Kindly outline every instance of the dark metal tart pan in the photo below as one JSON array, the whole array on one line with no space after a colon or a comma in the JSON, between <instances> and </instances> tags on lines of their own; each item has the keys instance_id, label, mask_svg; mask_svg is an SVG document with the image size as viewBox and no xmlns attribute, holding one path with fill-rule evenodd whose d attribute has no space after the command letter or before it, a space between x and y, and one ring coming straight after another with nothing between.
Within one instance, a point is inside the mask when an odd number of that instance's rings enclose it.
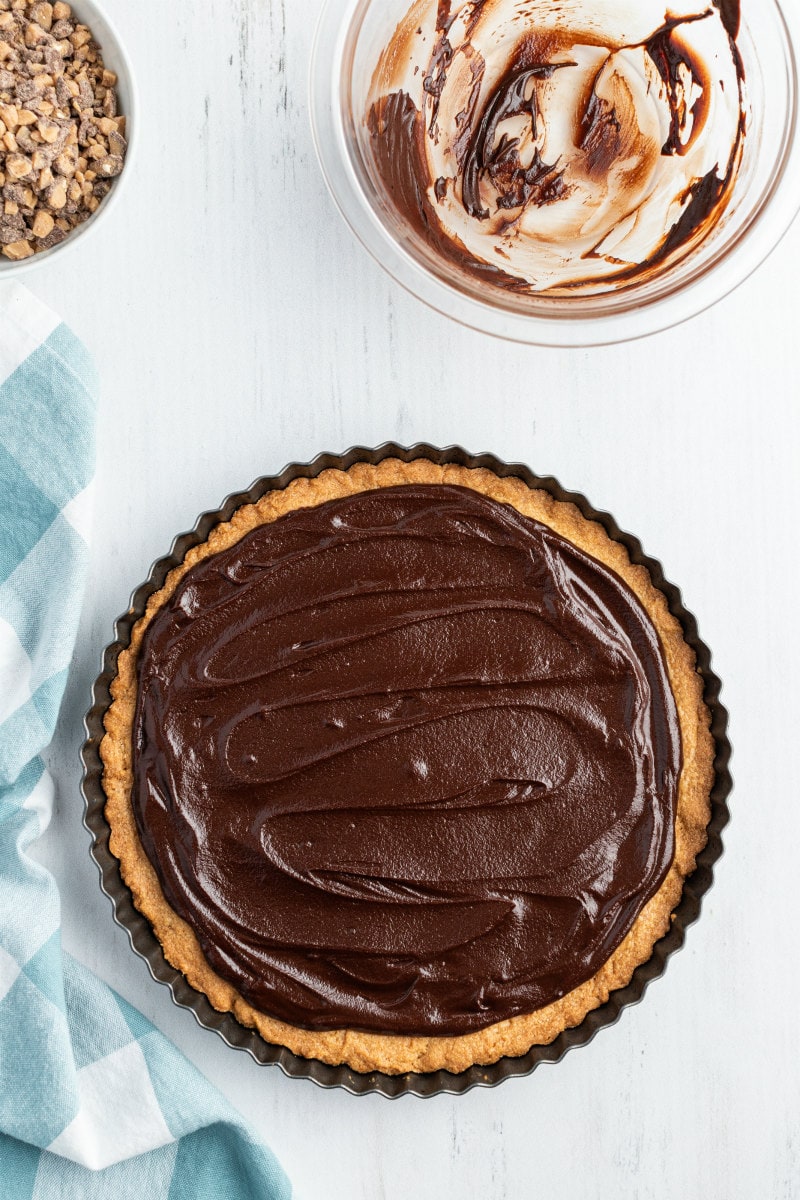
<instances>
[{"instance_id":1,"label":"dark metal tart pan","mask_svg":"<svg viewBox=\"0 0 800 1200\"><path fill-rule=\"evenodd\" d=\"M310 463L289 465L278 475L259 478L247 491L228 497L218 511L202 514L193 530L176 538L169 554L155 563L147 580L133 593L129 611L116 622L114 641L104 651L101 672L93 687L93 704L85 720L87 740L82 750L85 824L92 836L91 852L100 872L101 886L112 902L115 919L127 932L134 950L146 961L153 977L169 987L175 1004L191 1010L200 1025L219 1034L229 1046L247 1051L259 1064L277 1064L287 1076L309 1079L324 1088L342 1087L356 1096L375 1092L391 1099L405 1094L428 1097L443 1093L462 1094L477 1086L494 1087L510 1077L530 1075L541 1063L557 1063L569 1049L587 1044L599 1030L615 1024L624 1009L641 1001L649 984L664 973L668 959L683 945L686 930L700 915L702 900L713 884L713 869L723 852L721 834L729 820L728 798L733 787L729 767L731 748L727 736L728 715L719 698L722 684L711 668L711 653L699 637L696 620L685 608L679 590L665 579L660 563L645 555L637 538L621 531L611 515L595 510L582 495L565 490L553 477L539 477L524 465L504 463L490 454L471 455L458 446L439 449L423 443L407 448L389 442L375 449L353 448L343 455L321 454ZM708 842L686 884L669 933L657 943L650 959L636 970L629 986L613 992L607 1003L587 1015L579 1026L565 1031L549 1046L535 1046L521 1058L504 1058L489 1067L474 1066L459 1075L442 1070L429 1073L391 1076L377 1072L362 1074L346 1066L335 1067L294 1055L286 1048L268 1043L258 1033L241 1025L230 1013L217 1013L204 995L194 990L182 974L169 965L147 919L134 907L130 891L122 879L119 861L110 853L99 746L104 734L104 717L111 701L110 686L116 674L119 654L129 646L133 627L144 613L148 598L162 587L169 572L182 562L189 548L206 541L213 527L230 519L239 507L256 502L269 491L283 489L296 477L313 478L330 467L345 470L357 463L377 464L387 458L426 459L438 465L455 464L470 468L486 468L501 477L518 477L531 487L544 489L557 500L573 503L586 518L600 523L611 538L625 545L634 564L646 566L656 587L663 592L697 658L697 668L704 682L704 700L711 713L716 752Z\"/></svg>"}]
</instances>

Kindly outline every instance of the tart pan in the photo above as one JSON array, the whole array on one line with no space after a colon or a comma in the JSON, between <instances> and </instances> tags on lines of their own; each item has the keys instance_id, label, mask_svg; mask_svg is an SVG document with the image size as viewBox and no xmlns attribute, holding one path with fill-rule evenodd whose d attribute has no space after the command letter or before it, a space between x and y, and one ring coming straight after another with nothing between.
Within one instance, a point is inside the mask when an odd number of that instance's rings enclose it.
<instances>
[{"instance_id":1,"label":"tart pan","mask_svg":"<svg viewBox=\"0 0 800 1200\"><path fill-rule=\"evenodd\" d=\"M100 871L101 887L112 902L116 922L126 930L134 950L146 961L153 977L168 986L176 1005L191 1010L200 1025L219 1034L229 1046L246 1051L260 1064L276 1064L290 1077L309 1079L323 1088L341 1087L355 1095L377 1093L391 1099L408 1093L424 1098L444 1093L461 1094L479 1086L494 1087L510 1077L530 1075L541 1063L557 1063L569 1049L587 1044L599 1030L615 1024L624 1009L641 1001L649 984L664 973L669 957L683 945L686 930L700 915L702 899L713 884L713 868L723 853L721 834L729 820L728 798L733 786L728 766L732 749L727 737L728 714L719 701L721 682L711 669L711 653L699 637L695 619L684 607L679 589L666 581L660 563L645 555L637 538L622 532L609 514L596 511L582 495L567 491L552 477L539 477L524 465L503 463L490 454L472 455L459 447L438 449L425 443L406 448L389 442L375 449L355 448L342 455L321 454L310 463L288 465L279 475L260 478L247 491L228 497L218 511L202 514L192 531L177 537L169 554L155 563L147 580L133 594L129 610L115 623L115 640L104 651L101 672L93 687L93 704L85 719L87 738L82 750L84 823L92 836L91 853ZM708 843L687 880L669 932L655 945L651 958L637 968L629 985L612 993L607 1003L589 1013L579 1026L562 1032L549 1046L535 1046L520 1058L507 1057L488 1067L474 1066L458 1075L444 1070L391 1076L378 1072L362 1074L346 1066L335 1067L294 1055L288 1048L271 1044L227 1013L220 1013L168 963L147 919L135 908L116 859L109 849L110 828L106 819L99 746L104 734L104 716L111 702L110 686L116 674L119 654L130 645L132 628L144 613L149 597L162 587L169 572L183 561L188 549L205 541L216 524L229 521L239 507L256 502L269 491L284 489L294 478L314 478L326 469L348 469L357 463L377 464L388 457L408 462L424 458L438 465L455 464L469 468L486 468L501 477L518 477L531 487L545 490L557 500L574 504L586 518L600 523L611 538L625 545L633 563L647 567L655 586L661 590L696 655L698 671L704 682L704 699L712 718L711 731L715 741L715 779L712 791Z\"/></svg>"}]
</instances>

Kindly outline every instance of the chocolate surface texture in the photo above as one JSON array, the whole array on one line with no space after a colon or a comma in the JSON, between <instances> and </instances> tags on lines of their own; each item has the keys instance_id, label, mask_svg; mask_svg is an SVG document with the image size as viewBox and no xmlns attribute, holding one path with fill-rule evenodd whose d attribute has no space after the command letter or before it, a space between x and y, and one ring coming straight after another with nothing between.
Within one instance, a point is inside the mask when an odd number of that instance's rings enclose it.
<instances>
[{"instance_id":1,"label":"chocolate surface texture","mask_svg":"<svg viewBox=\"0 0 800 1200\"><path fill-rule=\"evenodd\" d=\"M742 156L747 125L744 71L736 42L740 20L738 0L681 1L666 7L658 0L477 0L471 3L417 0L396 30L375 71L366 115L368 168L376 187L404 225L441 264L476 281L521 294L616 290L651 279L700 244L720 220L729 201Z\"/></svg>"},{"instance_id":2,"label":"chocolate surface texture","mask_svg":"<svg viewBox=\"0 0 800 1200\"><path fill-rule=\"evenodd\" d=\"M416 485L369 492L290 513L191 569L147 630L141 653L134 739L134 810L140 836L170 905L192 925L211 965L261 1011L308 1029L350 1028L400 1034L463 1034L547 1005L599 971L663 881L672 861L681 751L677 715L656 633L638 600L620 578L553 532L515 510L461 487Z\"/></svg>"}]
</instances>

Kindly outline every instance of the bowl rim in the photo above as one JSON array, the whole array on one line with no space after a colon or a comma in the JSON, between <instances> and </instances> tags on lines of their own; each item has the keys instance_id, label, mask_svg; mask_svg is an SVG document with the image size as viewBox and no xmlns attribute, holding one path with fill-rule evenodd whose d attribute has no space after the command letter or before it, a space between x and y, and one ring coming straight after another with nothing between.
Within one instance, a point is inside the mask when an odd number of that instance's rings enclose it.
<instances>
[{"instance_id":1,"label":"bowl rim","mask_svg":"<svg viewBox=\"0 0 800 1200\"><path fill-rule=\"evenodd\" d=\"M334 66L343 56L345 37L353 22L375 0L323 0L313 41L308 82L310 124L316 155L328 192L347 226L372 259L401 287L432 310L461 325L506 341L556 348L587 348L638 340L678 326L703 313L738 289L771 255L789 231L800 209L800 13L784 0L766 0L780 30L789 70L789 108L779 158L772 167L769 183L743 229L726 248L703 269L667 293L643 301L631 290L628 307L606 313L575 315L517 311L493 304L455 285L426 266L390 230L370 200L354 166L344 133Z\"/></svg>"},{"instance_id":2,"label":"bowl rim","mask_svg":"<svg viewBox=\"0 0 800 1200\"><path fill-rule=\"evenodd\" d=\"M124 71L128 97L125 112L120 114L126 117L126 136L128 143L123 170L112 183L111 190L94 213L67 235L63 242L47 250L15 263L0 254L0 283L53 263L56 258L86 241L116 208L125 190L138 154L139 144L140 100L137 78L125 43L115 23L99 0L71 0L74 12L81 20L81 10L87 10L85 22L90 28L98 17L104 22L108 36L103 37L102 52L111 43ZM122 73L118 71L118 77L122 78Z\"/></svg>"},{"instance_id":3,"label":"bowl rim","mask_svg":"<svg viewBox=\"0 0 800 1200\"><path fill-rule=\"evenodd\" d=\"M201 514L192 530L176 537L168 554L154 562L147 579L133 592L129 609L114 624L114 639L103 651L101 670L92 688L92 705L85 718L86 740L81 751L85 807L83 822L92 837L90 853L99 871L101 888L112 903L114 919L127 933L133 950L146 962L153 978L168 987L175 1005L191 1010L199 1025L218 1034L230 1047L245 1051L260 1065L277 1065L288 1077L309 1079L322 1088L341 1088L354 1095L377 1094L393 1099L406 1094L426 1098L441 1094L461 1095L477 1087L495 1087L508 1078L531 1075L541 1064L558 1062L570 1049L590 1043L599 1030L614 1025L624 1010L641 1001L650 983L662 975L671 956L683 946L687 928L699 918L703 898L712 886L715 865L723 854L722 832L730 820L728 801L733 785L729 769L728 713L720 701L721 681L712 669L710 651L699 635L695 617L685 608L679 588L667 581L659 561L646 555L637 537L622 531L609 513L595 509L582 494L564 489L553 476L540 476L521 463L508 463L489 453L473 455L457 445L440 449L425 442L406 447L390 441L375 448L354 447L343 454L322 453L308 463L291 463L276 475L259 477L247 490L229 495L218 509ZM231 1013L216 1012L205 995L191 987L182 973L170 966L148 920L135 908L130 890L122 878L119 862L110 851L99 745L105 733L104 716L111 702L110 685L116 676L119 654L130 645L132 628L144 613L148 598L161 588L169 572L182 561L190 548L206 541L213 527L230 519L239 507L254 503L269 491L284 489L295 478L314 478L329 468L345 470L360 462L375 465L388 458L485 468L502 477L515 477L563 502L575 504L585 518L599 522L612 539L626 546L633 562L646 567L697 656L697 668L704 682L704 699L711 713L715 755L708 843L687 880L669 932L656 944L650 959L637 968L629 985L612 993L607 1003L587 1015L579 1026L564 1031L549 1046L534 1046L520 1058L503 1058L491 1066L474 1066L457 1075L445 1070L392 1076L379 1072L361 1073L343 1065L336 1067L295 1055L285 1047L269 1043L254 1030L242 1026Z\"/></svg>"}]
</instances>

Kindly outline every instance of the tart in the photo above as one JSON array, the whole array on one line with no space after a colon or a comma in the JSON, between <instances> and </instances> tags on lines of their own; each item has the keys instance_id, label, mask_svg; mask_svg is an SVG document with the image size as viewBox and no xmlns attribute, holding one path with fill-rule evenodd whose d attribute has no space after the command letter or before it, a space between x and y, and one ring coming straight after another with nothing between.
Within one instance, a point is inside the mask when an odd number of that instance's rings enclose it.
<instances>
[{"instance_id":1,"label":"tart","mask_svg":"<svg viewBox=\"0 0 800 1200\"><path fill-rule=\"evenodd\" d=\"M460 1072L549 1044L624 987L667 931L708 833L715 746L693 649L654 579L604 527L546 491L484 469L392 458L295 480L238 510L189 551L150 600L118 662L100 750L111 848L137 908L149 921L168 961L219 1011L297 1055L364 1072Z\"/></svg>"}]
</instances>

